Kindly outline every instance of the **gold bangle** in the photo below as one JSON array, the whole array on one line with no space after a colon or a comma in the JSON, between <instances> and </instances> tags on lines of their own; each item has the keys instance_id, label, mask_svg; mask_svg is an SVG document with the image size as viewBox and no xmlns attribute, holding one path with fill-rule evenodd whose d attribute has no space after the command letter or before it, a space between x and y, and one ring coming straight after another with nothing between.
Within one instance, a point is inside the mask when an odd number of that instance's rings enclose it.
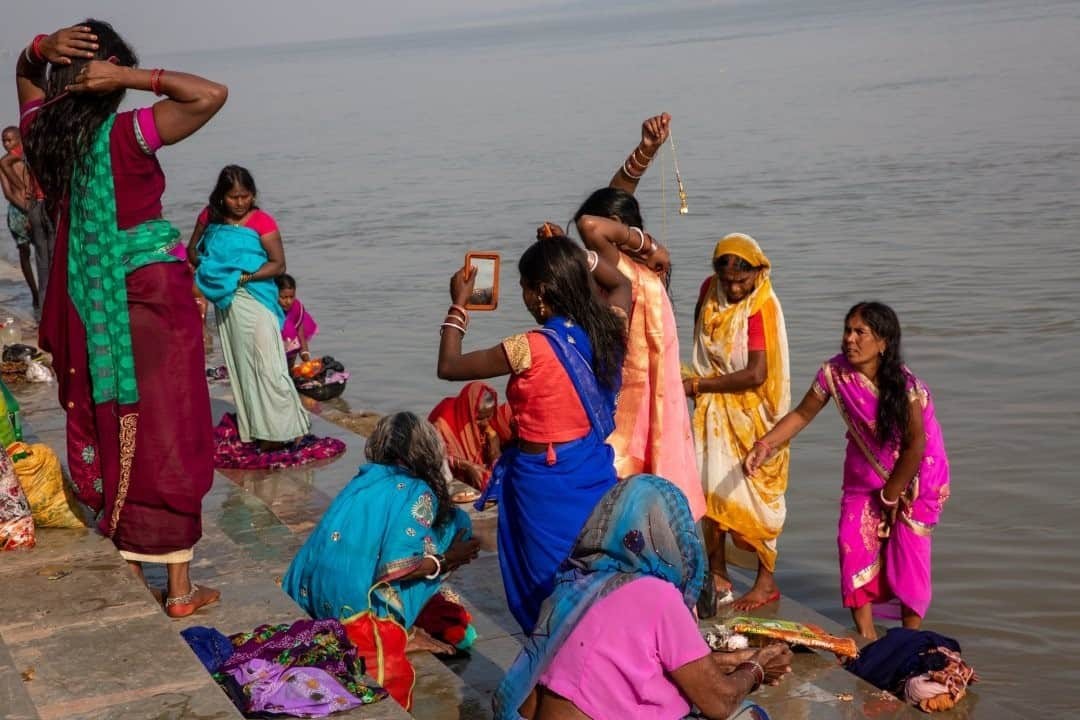
<instances>
[{"instance_id":1,"label":"gold bangle","mask_svg":"<svg viewBox=\"0 0 1080 720\"><path fill-rule=\"evenodd\" d=\"M691 389L693 394L695 395L699 394L699 389L700 377L694 376L691 381Z\"/></svg>"}]
</instances>

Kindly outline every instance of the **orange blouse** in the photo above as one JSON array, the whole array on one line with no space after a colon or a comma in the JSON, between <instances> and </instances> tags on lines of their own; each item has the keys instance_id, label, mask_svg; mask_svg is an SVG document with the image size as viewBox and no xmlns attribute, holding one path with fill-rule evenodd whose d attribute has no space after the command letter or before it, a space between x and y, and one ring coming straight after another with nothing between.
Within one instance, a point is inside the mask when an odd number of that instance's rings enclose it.
<instances>
[{"instance_id":1,"label":"orange blouse","mask_svg":"<svg viewBox=\"0 0 1080 720\"><path fill-rule=\"evenodd\" d=\"M554 353L549 341L539 332L532 331L507 338L502 344L513 372L507 386L506 396L516 423L518 437L527 441L541 443L560 443L580 439L590 432L591 424L571 379Z\"/></svg>"}]
</instances>

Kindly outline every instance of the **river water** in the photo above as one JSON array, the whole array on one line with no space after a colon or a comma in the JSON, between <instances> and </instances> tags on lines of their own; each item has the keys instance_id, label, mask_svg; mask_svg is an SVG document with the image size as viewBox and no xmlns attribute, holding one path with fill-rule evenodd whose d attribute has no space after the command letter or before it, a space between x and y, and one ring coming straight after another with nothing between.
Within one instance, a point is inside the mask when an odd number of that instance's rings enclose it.
<instances>
[{"instance_id":1,"label":"river water","mask_svg":"<svg viewBox=\"0 0 1080 720\"><path fill-rule=\"evenodd\" d=\"M838 349L844 311L857 299L878 298L894 306L903 321L908 364L933 390L953 469L952 496L935 537L935 595L926 626L958 638L982 676L979 716L992 717L999 704L1028 717L1033 706L1054 717L1078 706L1078 672L1071 651L1080 639L1075 473L1080 415L1078 316L1080 268L1080 4L1039 0L934 3L887 0L806 3L766 0L709 5L671 3L661 12L617 8L564 20L533 16L503 26L313 44L163 56L141 47L144 65L190 70L229 84L230 100L222 114L194 138L161 153L169 178L167 212L188 233L222 164L243 163L256 174L262 206L278 218L300 295L323 327L314 348L343 360L354 375L345 399L355 408L425 411L456 388L434 377L438 325L448 302L447 281L468 248L504 253L503 296L499 311L474 317L466 346L485 347L530 324L517 293L515 262L539 221L565 222L587 193L605 183L634 144L645 115L670 111L691 213L677 215L671 173L654 164L639 190L648 228L669 244L675 267L672 288L685 359L689 354L692 308L717 238L733 230L751 233L769 254L788 323L795 400L807 389L817 366ZM795 442L778 578L785 593L842 622L835 540L844 428L830 409Z\"/></svg>"}]
</instances>

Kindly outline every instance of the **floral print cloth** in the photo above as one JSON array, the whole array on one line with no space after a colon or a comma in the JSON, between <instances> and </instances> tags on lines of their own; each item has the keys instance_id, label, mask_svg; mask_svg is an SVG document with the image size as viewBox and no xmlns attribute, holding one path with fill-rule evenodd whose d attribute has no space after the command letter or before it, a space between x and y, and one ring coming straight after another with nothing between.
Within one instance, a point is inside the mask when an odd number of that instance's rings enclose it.
<instances>
[{"instance_id":1,"label":"floral print cloth","mask_svg":"<svg viewBox=\"0 0 1080 720\"><path fill-rule=\"evenodd\" d=\"M15 474L13 466L6 452L0 450L0 550L30 549L35 546L35 528L29 504Z\"/></svg>"},{"instance_id":2,"label":"floral print cloth","mask_svg":"<svg viewBox=\"0 0 1080 720\"><path fill-rule=\"evenodd\" d=\"M337 457L345 452L346 446L343 441L332 437L319 437L309 434L279 450L264 452L260 451L256 442L244 442L240 439L234 414L226 413L214 430L215 447L214 462L215 468L246 469L277 469L302 465L319 460Z\"/></svg>"},{"instance_id":3,"label":"floral print cloth","mask_svg":"<svg viewBox=\"0 0 1080 720\"><path fill-rule=\"evenodd\" d=\"M230 637L234 650L215 675L219 682L235 681L241 688L241 712L286 714L296 717L323 717L334 712L382 700L388 693L364 675L363 664L340 623L332 619L299 621L290 625L263 625L248 633L238 634Z\"/></svg>"}]
</instances>

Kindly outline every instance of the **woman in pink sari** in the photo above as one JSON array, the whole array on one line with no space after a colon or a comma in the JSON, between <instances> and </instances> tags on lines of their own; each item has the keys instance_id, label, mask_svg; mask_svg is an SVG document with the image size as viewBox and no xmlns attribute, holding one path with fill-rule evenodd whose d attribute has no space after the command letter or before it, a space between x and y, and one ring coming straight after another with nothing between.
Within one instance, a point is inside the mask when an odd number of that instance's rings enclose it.
<instances>
[{"instance_id":1,"label":"woman in pink sari","mask_svg":"<svg viewBox=\"0 0 1080 720\"><path fill-rule=\"evenodd\" d=\"M848 430L838 537L843 605L851 609L858 632L869 639L877 638L873 622L873 605L897 600L903 627L918 629L931 601L931 536L949 492L949 465L929 389L901 362L901 328L895 312L879 302L861 302L850 309L846 317L841 353L823 364L802 402L756 443L744 462L747 472L753 474L769 456L805 428L832 397Z\"/></svg>"}]
</instances>

